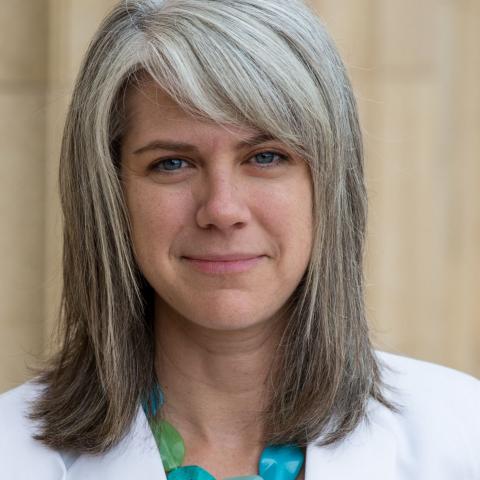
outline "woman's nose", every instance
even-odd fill
[[[197,223],[200,227],[205,229],[214,228],[225,231],[232,228],[240,228],[247,224],[250,218],[250,211],[246,199],[245,192],[240,183],[239,179],[235,179],[231,173],[222,172],[224,173],[214,174],[207,179],[203,179],[203,184],[201,185],[196,219]]]

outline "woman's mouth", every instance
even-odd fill
[[[264,256],[254,256],[245,258],[245,256],[234,256],[231,255],[227,256],[212,256],[196,258],[186,257],[182,257],[195,269],[203,273],[210,274],[217,274],[240,273],[248,271],[258,264],[262,260]]]

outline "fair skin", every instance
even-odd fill
[[[121,149],[121,171],[130,218],[136,259],[143,274],[155,292],[156,371],[165,394],[164,416],[179,430],[187,445],[184,465],[199,464],[217,478],[256,474],[259,456],[264,447],[261,411],[266,407],[269,396],[267,378],[285,320],[282,309],[300,281],[308,265],[312,243],[312,186],[308,166],[281,142],[266,138],[252,139],[261,132],[244,127],[219,125],[191,117],[151,81],[131,90],[127,96],[128,122]]]

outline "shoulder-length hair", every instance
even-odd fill
[[[143,400],[155,383],[151,288],[139,272],[133,255],[129,223],[119,175],[119,147],[125,122],[124,99],[127,90],[147,74],[192,115],[224,124],[251,127],[270,134],[302,154],[310,168],[314,190],[314,246],[306,273],[287,304],[289,316],[271,378],[272,398],[265,412],[266,443],[331,444],[345,438],[366,416],[366,404],[372,398],[395,411],[385,396],[378,361],[370,343],[364,307],[363,253],[366,225],[367,203],[364,181],[362,143],[355,102],[345,68],[328,34],[316,16],[300,0],[122,0],[104,20],[90,46],[76,82],[64,132],[60,166],[60,191],[64,217],[63,284],[62,308],[57,333],[60,347],[38,371],[37,382],[45,387],[29,416],[43,422],[36,438],[52,448],[93,453],[106,452],[126,434]]]

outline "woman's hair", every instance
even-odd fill
[[[248,127],[270,134],[301,154],[309,164],[314,188],[314,242],[308,269],[286,306],[289,316],[271,376],[272,398],[265,415],[267,443],[330,444],[345,438],[366,416],[366,407],[370,397],[396,411],[385,396],[378,361],[370,343],[364,307],[363,253],[366,225],[367,201],[363,175],[362,140],[351,86],[337,51],[319,20],[300,0],[121,0],[101,25],[90,46],[76,82],[64,132],[60,168],[60,191],[64,217],[63,284],[62,308],[57,330],[59,350],[39,369],[35,381],[44,387],[29,416],[43,424],[35,438],[55,449],[94,453],[106,452],[127,433],[143,399],[155,384],[152,302],[154,294],[135,263],[127,211],[121,187],[119,149],[125,124],[125,96],[130,88],[140,88],[143,77],[152,78],[191,115],[221,124]]]

